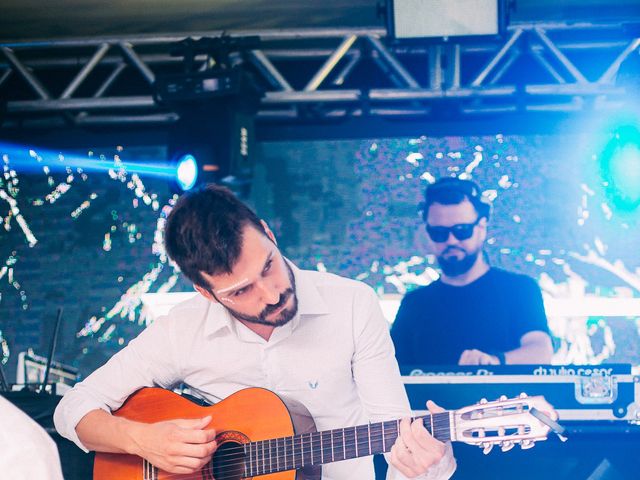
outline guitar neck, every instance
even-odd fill
[[[307,433],[244,444],[245,471],[251,476],[257,476],[289,470],[303,468],[310,465],[317,465],[382,453],[390,451],[398,436],[400,420],[388,421],[318,432]],[[436,414],[412,418],[412,420],[420,419],[428,431],[439,441],[451,441],[450,428],[450,411]]]

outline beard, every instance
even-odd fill
[[[272,305],[268,305],[264,310],[257,315],[248,315],[237,311],[227,306],[224,307],[236,318],[251,323],[276,327],[284,325],[293,319],[297,313],[298,307],[298,301],[295,288],[296,288],[295,279],[292,269],[285,261],[285,266],[287,270],[290,281],[291,287],[282,292],[277,303]],[[292,297],[292,303],[291,307],[283,309],[276,318],[269,320],[266,318],[275,311],[276,311],[288,302]]]
[[[448,257],[444,257],[447,252],[446,249],[443,255],[437,257],[438,263],[443,273],[449,277],[454,277],[462,275],[468,272],[474,265],[478,257],[480,250],[470,253],[466,253],[461,259],[454,256]]]

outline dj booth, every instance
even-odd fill
[[[536,365],[526,366],[428,367],[424,366],[406,367],[402,369],[403,379],[412,407],[417,415],[425,411],[426,400],[430,399],[451,411],[478,403],[481,399],[496,400],[502,396],[517,397],[522,393],[532,396],[541,395],[554,406],[559,416],[558,422],[565,428],[566,443],[551,433],[546,441],[536,442],[534,448],[522,450],[517,446],[504,453],[497,447],[485,455],[480,447],[454,442],[454,452],[459,466],[453,479],[586,480],[616,480],[640,478],[640,376],[634,375],[629,365],[565,366]],[[70,442],[60,437],[53,428],[52,414],[61,396],[46,391],[36,392],[25,389],[21,391],[5,392],[4,395],[38,422],[52,435],[59,448],[65,480],[91,479],[92,455],[87,455]],[[376,479],[384,479],[386,464],[381,457],[376,457]]]
[[[640,377],[632,374],[631,366],[626,364],[584,366],[526,365],[490,366],[401,367],[403,379],[413,410],[424,410],[426,400],[431,399],[450,409],[457,409],[477,402],[482,398],[489,400],[496,399],[501,396],[515,397],[524,392],[529,396],[542,395],[555,407],[561,421],[617,421],[626,422],[640,420],[640,404],[636,402],[640,387]]]
[[[528,366],[482,366],[460,367],[425,366],[403,367],[401,371],[412,409],[418,414],[424,412],[426,401],[430,399],[448,409],[457,409],[486,400],[497,400],[502,396],[517,397],[522,393],[532,396],[541,395],[554,406],[559,416],[558,422],[564,427],[567,441],[563,442],[551,433],[546,441],[535,443],[535,448],[523,450],[517,447],[503,453],[498,446],[485,456],[481,448],[457,442],[453,446],[458,465],[454,479],[544,479],[557,480],[568,479],[611,480],[640,478],[640,376],[633,375],[631,365],[612,365],[570,366],[536,365]],[[376,459],[377,478],[383,478],[385,467],[380,459]]]

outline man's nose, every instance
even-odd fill
[[[272,305],[276,304],[280,300],[280,296],[281,292],[270,282],[266,280],[258,281],[257,285],[261,294],[261,300],[268,305]]]
[[[453,245],[458,243],[459,242],[458,240],[454,235],[452,231],[449,231],[448,234],[445,244],[448,245]]]

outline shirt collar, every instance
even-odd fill
[[[295,279],[298,302],[298,313],[289,323],[284,326],[295,329],[299,323],[302,316],[309,315],[321,315],[330,313],[326,302],[310,277],[314,273],[301,270],[285,257],[285,260],[291,268]],[[237,325],[237,321],[221,304],[203,299],[201,299],[208,302],[207,319],[205,325],[204,332],[207,336],[216,334],[226,328],[235,333]]]
[[[204,328],[204,332],[206,336],[214,335],[219,332],[225,329],[229,329],[230,331],[235,332],[235,326],[234,324],[235,320],[229,312],[221,304],[208,300],[204,300],[208,302],[207,317]]]

